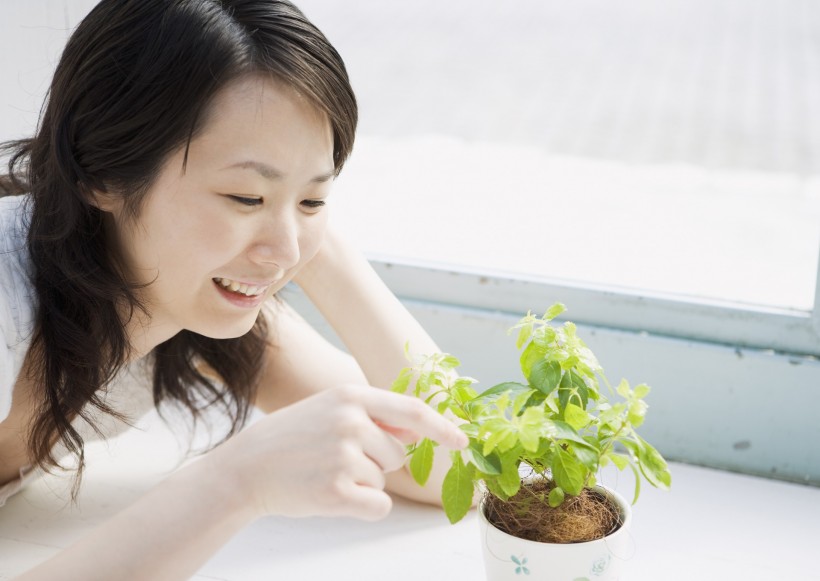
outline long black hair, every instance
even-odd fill
[[[265,73],[296,89],[328,117],[334,139],[333,157],[337,174],[351,151],[357,122],[357,106],[342,59],[324,36],[296,7],[284,0],[102,0],[72,33],[57,67],[35,137],[3,144],[9,159],[8,174],[0,179],[0,195],[29,194],[33,205],[28,246],[34,268],[34,287],[38,303],[34,336],[25,367],[41,403],[32,422],[28,441],[31,457],[45,470],[58,465],[52,447],[59,441],[78,458],[75,494],[83,468],[83,440],[71,423],[78,416],[93,424],[90,408],[117,415],[99,395],[129,360],[130,347],[124,324],[138,309],[150,315],[120,271],[104,232],[102,212],[89,202],[90,191],[121,195],[130,214],[138,217],[142,200],[169,154],[187,146],[202,129],[216,92],[243,75]],[[260,315],[250,333],[235,339],[213,339],[184,330],[152,350],[154,402],[176,401],[198,417],[206,406],[222,405],[233,422],[228,437],[242,426],[253,400],[267,342],[265,319]],[[201,362],[220,376],[218,382],[203,372]]]

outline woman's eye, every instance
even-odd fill
[[[306,207],[311,209],[323,207],[325,204],[325,200],[306,199],[301,202],[302,205]]]
[[[262,199],[260,198],[249,197],[234,195],[228,195],[227,197],[234,201],[247,206],[254,206],[262,204]]]

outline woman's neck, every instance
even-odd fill
[[[128,337],[130,346],[129,361],[133,362],[146,356],[158,345],[173,337],[182,330],[178,326],[165,322],[154,320],[148,315],[138,311],[131,318],[125,326],[126,333]]]

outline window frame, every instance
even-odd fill
[[[523,314],[532,309],[539,310],[559,301],[567,304],[569,317],[577,323],[682,339],[804,356],[820,357],[820,259],[816,275],[814,308],[811,312],[782,308],[751,305],[698,297],[668,295],[647,291],[496,272],[465,266],[433,264],[407,258],[366,253],[373,267],[395,294],[404,299],[516,314]]]

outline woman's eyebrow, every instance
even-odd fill
[[[233,164],[221,169],[249,169],[254,171],[263,177],[269,180],[275,180],[282,179],[284,175],[281,171],[266,163],[252,160],[246,160]],[[318,183],[325,182],[335,177],[335,169],[316,176],[309,181]]]

